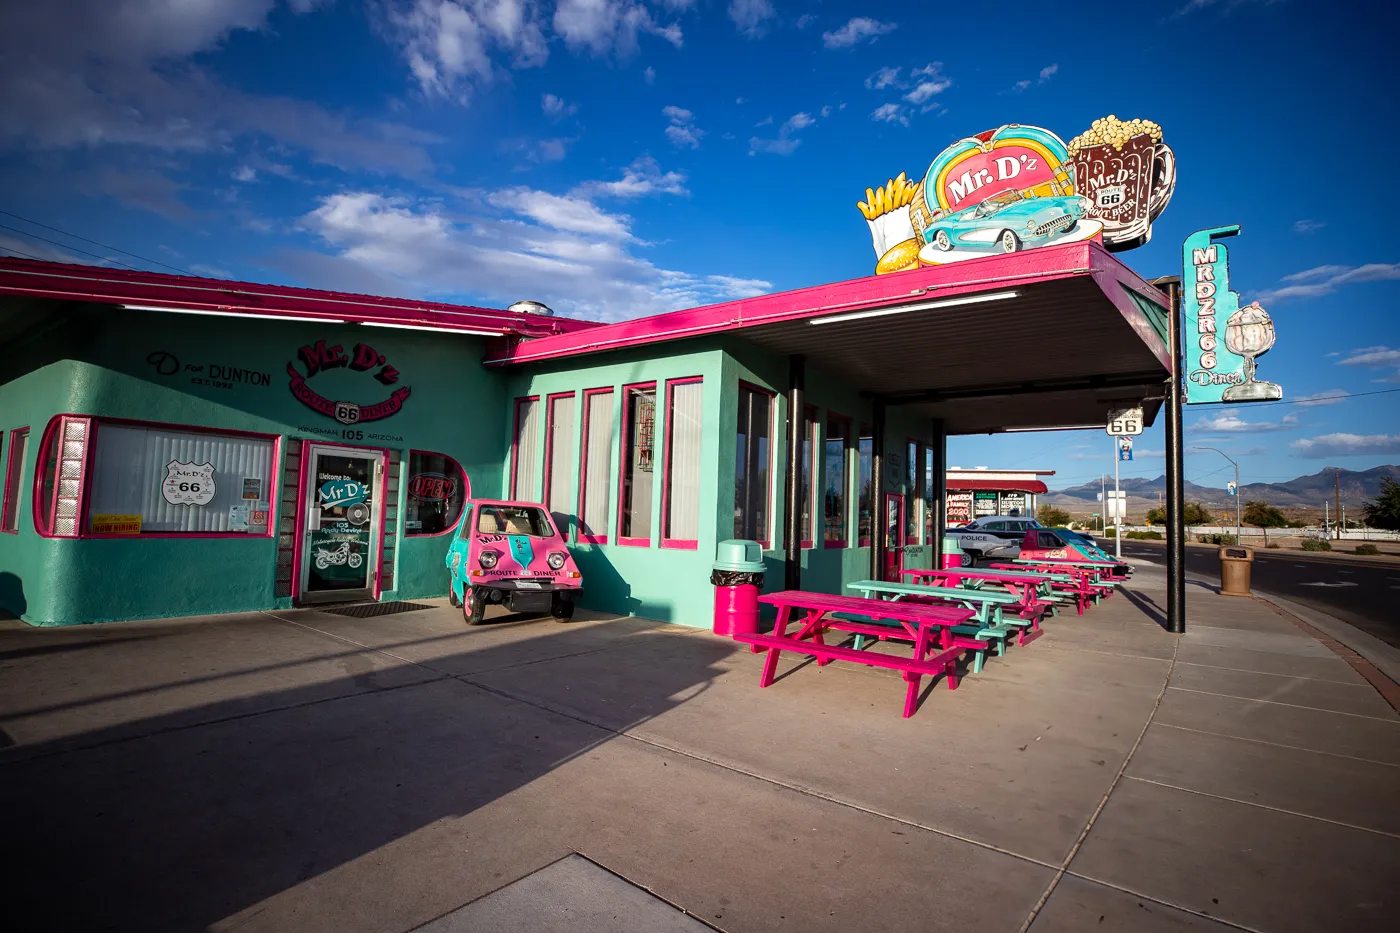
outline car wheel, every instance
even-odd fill
[[[952,250],[952,244],[945,230],[939,230],[935,235],[933,243],[941,251],[946,252]]]
[[[973,552],[965,551],[960,555],[960,566],[964,568],[969,568],[975,566],[976,556]]]
[[[463,603],[462,610],[465,624],[471,626],[479,625],[484,621],[486,604],[484,595],[469,593]]]
[[[460,608],[462,604],[456,594],[455,589],[449,580],[449,602],[452,607],[456,608]]]
[[[998,241],[1002,252],[1007,253],[1012,253],[1018,251],[1021,247],[1021,241],[1012,230],[1007,229],[1002,231]]]
[[[566,622],[572,619],[574,612],[574,601],[556,597],[553,602],[551,614],[555,620],[562,622]]]

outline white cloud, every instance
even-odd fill
[[[1360,349],[1352,352],[1352,354],[1339,361],[1339,365],[1376,366],[1400,365],[1400,349],[1393,349],[1386,346],[1374,346]]]
[[[771,289],[769,282],[724,275],[706,275],[663,269],[629,251],[636,243],[626,217],[606,213],[579,196],[558,196],[524,187],[493,194],[481,205],[491,216],[450,217],[441,205],[389,198],[370,192],[346,192],[322,198],[320,206],[303,218],[303,225],[321,239],[335,254],[297,253],[280,257],[281,269],[315,283],[355,281],[400,294],[420,294],[505,304],[526,296],[543,301],[562,312],[597,319],[614,320],[758,294]]]
[[[1238,409],[1225,409],[1214,415],[1203,417],[1190,426],[1190,430],[1200,434],[1223,434],[1263,432],[1281,430],[1285,425],[1269,422],[1246,422],[1238,417]]]
[[[671,124],[664,129],[667,139],[678,148],[699,148],[701,139],[706,133],[694,125],[694,116],[691,111],[674,105],[667,105],[662,111]]]
[[[559,0],[552,22],[554,29],[571,49],[588,51],[597,56],[615,55],[624,58],[636,52],[639,33],[657,34],[679,49],[683,43],[682,32],[677,24],[661,25],[655,21],[644,5],[628,0]]]
[[[577,104],[568,103],[561,98],[551,93],[545,93],[542,98],[542,110],[546,115],[557,119],[575,114],[578,109]]]
[[[833,108],[829,105],[825,105],[820,109],[820,114],[821,118],[828,118]]]
[[[571,194],[587,197],[604,196],[619,198],[635,198],[661,193],[686,196],[690,193],[685,186],[686,176],[675,171],[663,172],[655,159],[643,155],[623,170],[622,178],[614,181],[590,181],[577,186]]]
[[[1278,2],[1278,0],[1188,0],[1188,2],[1173,13],[1171,19],[1177,18],[1207,9],[1218,5],[1223,4],[1227,12],[1231,11],[1237,7],[1256,3],[1268,6]]]
[[[1336,265],[1323,265],[1283,277],[1284,282],[1296,283],[1259,293],[1256,300],[1262,302],[1286,298],[1318,297],[1329,294],[1343,285],[1359,283],[1400,279],[1400,263],[1372,263],[1355,267]]]
[[[900,123],[906,126],[910,124],[909,118],[900,104],[894,103],[885,103],[871,113],[871,118],[878,122]]]
[[[804,14],[798,18],[795,23],[797,29],[803,30],[815,20],[814,16],[810,14]]]
[[[750,38],[760,38],[766,31],[766,23],[776,16],[771,0],[731,0],[728,7],[728,14],[740,33]]]
[[[838,30],[822,33],[823,45],[828,49],[849,48],[867,40],[874,41],[880,36],[893,31],[898,27],[895,23],[883,22],[867,17],[854,17]]]
[[[936,74],[927,79],[919,82],[913,89],[904,95],[904,99],[915,106],[921,106],[925,104],[934,96],[941,93],[951,86],[951,81],[945,77]]]
[[[9,3],[4,28],[0,30],[0,85],[8,91],[0,100],[0,147],[47,150],[84,149],[115,145],[170,152],[228,151],[240,140],[269,135],[282,146],[306,152],[317,161],[339,167],[416,174],[425,172],[431,161],[423,147],[436,137],[391,124],[351,120],[311,103],[290,98],[246,94],[223,85],[209,72],[192,67],[191,57],[214,50],[234,33],[262,29],[276,0],[205,0],[199,3],[145,2],[114,3],[109,0]],[[314,4],[302,0],[291,5],[294,13],[310,10]]]
[[[656,76],[655,68],[648,66],[643,73],[644,80],[649,85],[654,84]]]
[[[235,181],[246,183],[254,181],[257,176],[256,172],[251,166],[245,165],[239,165],[231,175]]]
[[[1349,397],[1350,393],[1341,389],[1332,389],[1297,398],[1293,403],[1303,407],[1312,407],[1327,406],[1337,404]]]
[[[1299,456],[1310,457],[1334,457],[1364,455],[1390,455],[1400,453],[1400,435],[1375,434],[1371,435],[1361,435],[1350,433],[1333,433],[1312,438],[1296,440],[1290,445]]]
[[[1294,222],[1292,226],[1295,232],[1301,234],[1307,234],[1323,228],[1328,225],[1323,221],[1317,221],[1310,219],[1301,219]]]
[[[865,80],[866,88],[878,90],[891,86],[898,86],[901,67],[886,67],[881,68]]]
[[[1040,70],[1036,79],[1026,79],[1018,81],[1013,85],[1013,89],[1018,93],[1026,90],[1035,85],[1042,85],[1048,82],[1058,71],[1058,63],[1053,63]]]
[[[424,94],[466,101],[474,84],[491,82],[496,69],[490,53],[495,49],[507,54],[514,68],[543,66],[548,57],[548,48],[533,1],[527,0],[399,0],[387,8],[390,30],[405,55],[410,70]]]
[[[778,135],[776,139],[750,138],[749,155],[761,153],[780,155],[789,155],[801,145],[801,138],[795,138],[793,134],[816,123],[816,119],[806,112],[799,112],[787,119],[779,129]],[[768,117],[760,126],[772,123],[772,119]]]

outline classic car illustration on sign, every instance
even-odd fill
[[[1156,123],[1139,119],[1121,121],[1112,115],[1096,121],[1067,145],[1058,135],[1042,127],[1009,124],[957,141],[939,153],[917,184],[901,173],[879,188],[866,188],[866,199],[857,205],[867,221],[878,260],[877,274],[964,260],[1072,240],[1096,240],[1112,251],[1139,247],[1150,238],[1151,224],[1167,206],[1175,187],[1175,160]]]
[[[504,500],[468,500],[445,562],[450,575],[450,602],[461,607],[468,626],[482,623],[488,603],[500,604],[515,612],[549,613],[557,620],[568,621],[582,592],[582,577],[549,512],[539,503]]]

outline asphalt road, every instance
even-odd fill
[[[1252,589],[1278,595],[1341,619],[1395,647],[1400,648],[1400,564],[1318,559],[1300,553],[1256,550],[1252,576]],[[1187,547],[1187,570],[1219,580],[1219,562],[1214,550]],[[1165,565],[1164,545],[1124,540],[1122,554]],[[1112,539],[1103,539],[1101,543],[1112,553]]]

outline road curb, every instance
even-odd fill
[[[1303,606],[1274,594],[1255,591],[1254,596],[1326,637],[1338,643],[1357,655],[1390,681],[1388,688],[1376,683],[1377,688],[1395,706],[1400,697],[1400,651],[1344,621],[1309,607]]]

